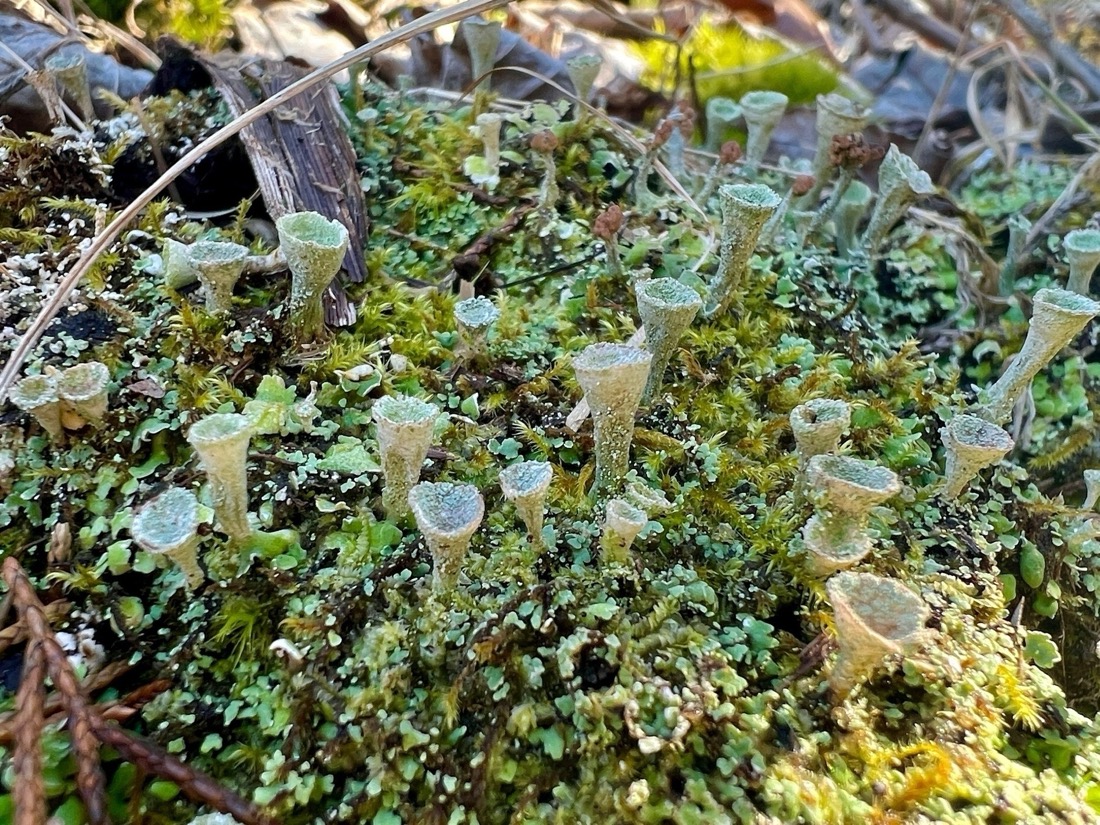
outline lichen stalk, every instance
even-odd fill
[[[781,197],[767,186],[751,184],[727,184],[719,188],[722,219],[720,254],[717,270],[710,283],[704,307],[704,317],[712,318],[725,312],[745,278],[763,226],[781,202]]]
[[[418,527],[423,534],[433,559],[433,589],[437,595],[443,595],[455,588],[464,563],[472,536],[479,526],[484,515],[484,499],[472,484],[420,482],[409,492],[408,501]]]
[[[861,181],[855,180],[850,183],[839,200],[833,216],[833,223],[835,230],[835,239],[837,255],[841,258],[846,258],[853,252],[859,249],[858,229],[874,198],[874,194],[870,188]]]
[[[237,413],[220,413],[208,416],[195,423],[188,432],[187,439],[198,456],[209,483],[213,506],[218,525],[234,545],[246,545],[253,533],[248,516],[247,456],[253,429],[248,418]]]
[[[1054,358],[1060,350],[1070,343],[1100,311],[1100,304],[1078,293],[1055,288],[1045,288],[1037,291],[1033,301],[1033,312],[1024,344],[999,379],[986,393],[986,402],[975,410],[975,414],[995,424],[1001,424],[1008,420],[1019,398],[1028,388],[1034,376]]]
[[[998,277],[998,292],[1001,297],[1008,297],[1012,295],[1015,289],[1017,276],[1024,257],[1028,232],[1032,225],[1030,220],[1023,214],[1013,214],[1008,219],[1009,241],[1002,267]]]
[[[957,498],[979,471],[1003,458],[1015,445],[1010,435],[1000,427],[974,415],[963,413],[957,415],[939,431],[946,450],[945,471],[941,494],[948,500]]]
[[[465,159],[463,167],[465,173],[473,183],[490,191],[494,190],[500,183],[499,171],[500,163],[500,135],[503,120],[499,114],[485,113],[477,116],[474,126],[470,126],[470,132],[482,141],[483,149],[483,156],[473,155]]]
[[[578,383],[584,392],[593,416],[596,463],[594,493],[600,494],[617,488],[627,473],[635,417],[648,377],[652,357],[649,352],[624,344],[597,343],[587,347],[573,359],[573,363]]]
[[[1067,289],[1088,296],[1092,275],[1100,261],[1100,230],[1088,229],[1081,229],[1067,233],[1064,239],[1063,246],[1069,266]]]
[[[372,408],[372,417],[376,424],[384,484],[382,498],[387,517],[397,521],[409,511],[408,494],[419,479],[422,467],[432,442],[435,423],[441,411],[434,405],[416,398],[405,396],[387,396],[378,400]]]
[[[293,341],[297,344],[308,344],[324,336],[325,330],[323,299],[324,292],[339,272],[344,260],[349,242],[349,232],[340,222],[328,219],[318,213],[306,211],[283,215],[275,221],[281,248],[292,277],[291,290],[287,308],[288,315],[287,326]]]
[[[805,210],[816,202],[829,179],[831,170],[830,153],[833,139],[838,136],[862,132],[867,123],[868,113],[866,109],[855,102],[838,94],[831,93],[817,97],[815,154],[812,163],[812,173],[815,179],[814,186],[797,202],[797,208]]]
[[[920,169],[912,159],[903,153],[892,143],[879,168],[878,179],[879,193],[862,242],[868,253],[874,253],[891,229],[904,215],[912,204],[920,198],[934,193],[935,187],[927,173]]]
[[[681,338],[694,320],[702,306],[702,300],[694,290],[671,278],[658,278],[645,281],[636,285],[635,290],[638,310],[646,331],[646,347],[652,354],[649,373],[642,397],[642,403],[649,403],[659,392],[665,372]]]
[[[828,600],[833,609],[839,650],[829,675],[829,688],[834,702],[843,701],[856,686],[868,679],[889,654],[912,654],[929,636],[925,627],[931,612],[922,598],[897,581],[867,573],[843,572],[832,577],[825,585]]]
[[[1086,489],[1086,496],[1081,506],[1084,510],[1094,510],[1097,502],[1100,497],[1100,470],[1096,469],[1086,469],[1083,473],[1083,478]]]
[[[763,159],[771,140],[771,136],[786,110],[788,103],[787,95],[774,91],[751,91],[742,96],[740,100],[741,114],[747,126],[747,139],[744,158],[744,167],[747,174],[753,174]]]

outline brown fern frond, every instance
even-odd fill
[[[42,753],[41,736],[45,725],[46,659],[42,645],[36,640],[32,640],[25,650],[21,681],[16,697],[14,720],[16,735],[12,762],[16,779],[12,790],[15,814],[14,825],[40,825],[47,817],[46,797],[42,772]]]
[[[257,807],[203,773],[180,761],[153,743],[106,722],[93,710],[91,720],[96,737],[104,744],[116,750],[126,760],[132,762],[145,772],[176,784],[190,799],[220,812],[228,814],[244,825],[270,825],[271,820],[260,812]]]

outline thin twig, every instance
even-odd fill
[[[1044,18],[1025,0],[1002,0],[1002,5],[1006,11],[1014,17],[1033,39],[1038,47],[1046,51],[1063,70],[1082,84],[1094,98],[1100,98],[1100,71],[1086,60],[1063,38],[1058,36]]]

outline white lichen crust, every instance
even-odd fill
[[[337,221],[328,219],[319,213],[306,211],[284,215],[275,221],[281,250],[292,276],[292,283],[288,306],[288,328],[293,339],[298,343],[309,343],[323,336],[325,329],[324,322],[323,293],[336,276],[343,263],[349,242],[348,229]]]
[[[409,491],[408,501],[418,528],[424,536],[433,560],[433,588],[440,594],[452,590],[457,583],[472,536],[479,526],[484,515],[484,499],[474,485],[442,482],[420,482]]]
[[[219,526],[235,545],[243,545],[252,537],[252,530],[248,516],[247,456],[253,429],[247,416],[234,413],[220,413],[208,416],[195,423],[188,432],[187,439],[197,454],[208,479],[214,511]]]
[[[839,651],[829,676],[829,686],[835,702],[843,700],[855,686],[866,680],[889,654],[912,654],[929,636],[925,627],[931,612],[922,598],[895,580],[867,573],[841,572],[829,579],[825,586],[827,597],[834,611],[834,619]]]
[[[945,475],[941,494],[948,499],[957,498],[979,471],[1003,458],[1014,446],[1014,441],[1004,429],[975,415],[963,413],[957,415],[939,431],[946,450]]]
[[[517,512],[525,525],[532,543],[541,548],[545,504],[553,475],[552,464],[542,461],[522,461],[507,467],[501,472],[500,481],[503,496],[515,504]]]
[[[649,352],[624,344],[598,343],[588,346],[572,360],[577,380],[583,391],[593,416],[596,461],[595,492],[611,490],[620,484],[627,471],[635,417],[648,377],[652,357]]]
[[[1009,419],[1018,400],[1028,388],[1034,376],[1048,364],[1065,346],[1071,342],[1100,311],[1100,304],[1078,293],[1056,288],[1043,288],[1034,295],[1033,312],[1024,345],[998,380],[986,393],[987,401],[974,413],[999,425]]]
[[[787,96],[779,92],[762,90],[748,92],[742,96],[739,102],[742,116],[747,126],[747,139],[743,162],[746,170],[755,170],[763,158],[770,142],[771,136],[786,110],[789,101]]]
[[[702,300],[694,290],[672,278],[655,278],[636,284],[635,291],[639,313],[646,331],[646,347],[653,355],[646,385],[643,394],[643,403],[655,398],[660,389],[664,375],[681,337],[691,325],[702,306]]]
[[[815,512],[803,528],[803,539],[807,553],[808,570],[813,576],[824,577],[836,571],[852,567],[868,555],[872,547],[872,540],[867,528],[870,513],[873,508],[900,492],[900,480],[894,472],[879,465],[844,456],[817,455],[808,462],[806,474],[806,487],[815,506]]]
[[[170,487],[143,506],[136,516],[130,529],[134,539],[140,547],[151,554],[163,555],[175,562],[184,573],[187,590],[192,591],[200,587],[205,577],[198,560],[198,544],[199,508],[197,499],[191,491],[180,487]]]
[[[378,400],[372,408],[372,417],[376,424],[384,484],[382,498],[387,517],[394,521],[404,516],[409,510],[408,498],[410,490],[417,482],[432,441],[435,423],[440,413],[439,407],[417,398],[406,396],[387,396]]]
[[[749,264],[764,224],[782,202],[782,198],[767,186],[756,184],[726,184],[719,188],[722,219],[722,231],[718,266],[709,286],[704,309],[705,316],[709,318],[722,314],[729,305],[748,272]]]

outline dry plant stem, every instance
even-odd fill
[[[12,790],[15,815],[14,825],[38,825],[46,821],[47,813],[45,790],[42,775],[42,756],[41,737],[45,723],[46,671],[46,658],[41,644],[36,640],[29,643],[24,653],[24,662],[20,685],[16,698],[16,709],[13,721],[16,735],[12,766],[16,781]]]
[[[1039,47],[1043,49],[1069,74],[1085,86],[1094,98],[1100,98],[1100,72],[1067,43],[1065,39],[1053,31],[1045,19],[1025,0],[1003,0],[1002,4],[1031,36]]]
[[[4,399],[20,368],[48,326],[80,282],[104,251],[117,239],[119,235],[164,188],[209,152],[264,116],[321,82],[354,65],[390,47],[449,23],[507,5],[510,0],[467,0],[457,5],[430,13],[419,19],[396,29],[312,72],[256,106],[203,141],[186,154],[143,192],[96,237],[77,263],[61,282],[14,349],[0,374],[0,402]]]

